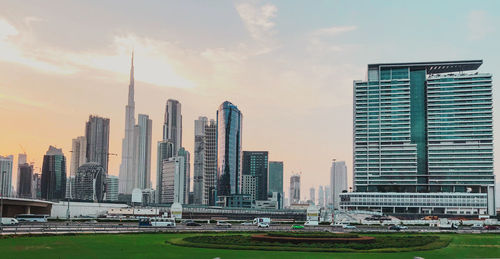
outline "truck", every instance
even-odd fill
[[[269,218],[254,218],[253,223],[253,224],[258,226],[261,225],[270,225],[271,223],[271,219]]]
[[[439,229],[448,229],[452,230],[454,229],[458,229],[458,226],[454,224],[449,221],[447,221],[449,220],[445,218],[443,219],[439,219],[439,226],[438,224]]]
[[[1,221],[1,225],[15,225],[19,224],[19,221],[18,220],[14,218],[2,217]]]

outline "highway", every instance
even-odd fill
[[[215,223],[209,224],[201,224],[201,226],[187,226],[180,223],[175,227],[139,227],[137,222],[97,222],[95,223],[71,221],[73,222],[24,223],[14,226],[4,226],[1,235],[45,234],[93,233],[123,233],[156,232],[226,232],[263,231],[316,231],[339,232],[398,232],[394,230],[388,230],[388,226],[371,226],[365,225],[361,226],[357,226],[357,229],[344,229],[340,227],[332,227],[327,225],[313,226],[308,226],[303,229],[291,229],[291,224],[280,224],[272,225],[268,228],[259,228],[256,226],[248,226],[237,223],[232,224],[231,228],[226,228],[218,227]],[[417,232],[426,233],[433,232],[478,233],[500,233],[500,230],[491,230],[473,229],[469,227],[462,227],[457,230],[442,230],[425,226],[409,226],[407,230],[401,230],[400,232]]]

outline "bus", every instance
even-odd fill
[[[150,227],[148,226],[155,227],[176,227],[175,219],[163,217],[156,217],[152,218],[143,218],[139,219],[139,227]]]
[[[20,222],[47,222],[47,217],[48,219],[49,215],[39,214],[18,214],[17,216],[16,214],[16,219]]]

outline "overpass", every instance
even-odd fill
[[[4,217],[14,217],[18,214],[41,214],[50,215],[52,207],[53,202],[34,199],[30,199],[7,197],[2,198],[3,202],[2,215]]]

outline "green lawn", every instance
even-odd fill
[[[411,258],[418,256],[427,258],[500,258],[500,235],[488,234],[449,234],[454,238],[449,246],[444,248],[430,251],[422,251],[399,253],[321,253],[262,251],[232,250],[197,248],[175,246],[164,242],[168,239],[188,236],[194,234],[128,234],[112,235],[102,234],[100,235],[49,236],[25,237],[20,237],[0,239],[0,255],[1,259],[12,258],[69,258],[73,259],[80,258],[204,258],[221,257],[221,259],[230,258],[244,259],[249,258],[270,258],[277,259],[284,258],[289,259],[302,258]]]

